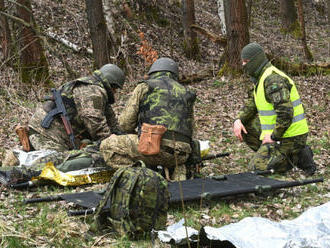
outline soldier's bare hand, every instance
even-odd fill
[[[265,134],[264,138],[262,142],[262,144],[272,143],[276,142],[275,141],[271,139],[271,134]]]
[[[243,131],[246,135],[247,133],[247,132],[245,128],[240,119],[237,119],[234,123],[233,130],[234,134],[241,142],[243,141],[242,132]]]

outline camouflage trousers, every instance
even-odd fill
[[[92,151],[86,148],[79,150],[73,150],[62,152],[57,152],[49,155],[45,157],[39,159],[34,162],[31,169],[36,170],[42,170],[47,162],[52,162],[56,168],[62,172],[65,172],[78,170],[95,167],[107,167],[100,152],[98,151]]]
[[[33,134],[29,134],[29,139],[30,143],[35,150],[54,150],[60,152],[69,150],[69,147],[65,145],[61,144],[42,135],[36,132],[31,133]]]
[[[68,150],[68,147],[58,143],[43,136],[37,133],[34,133],[28,136],[31,144],[35,150],[54,150],[57,152],[44,157],[37,160],[33,163],[32,169],[36,170],[40,170],[44,167],[46,163],[51,162],[55,165],[56,168],[63,172],[71,171],[93,167],[106,167],[105,163],[99,149],[98,145],[94,144],[87,145],[85,148],[78,150]]]
[[[261,170],[272,169],[277,172],[283,172],[287,171],[293,167],[293,166],[297,166],[298,160],[298,155],[301,150],[305,147],[308,134],[305,134],[289,138],[285,138],[278,142],[271,144],[266,144],[262,145],[262,141],[259,139],[261,132],[261,127],[258,116],[249,122],[244,125],[248,133],[246,134],[243,133],[243,140],[250,148],[256,152],[252,158],[249,163],[249,168],[255,170]]]
[[[131,166],[135,161],[141,160],[150,168],[155,168],[160,165],[166,168],[173,168],[174,172],[172,178],[176,180],[181,180],[185,179],[186,170],[184,165],[191,151],[190,145],[185,143],[180,142],[176,143],[175,150],[170,146],[173,141],[169,140],[163,139],[161,145],[160,153],[155,155],[144,155],[138,152],[138,141],[139,143],[138,135],[133,134],[123,135],[114,135],[114,134],[102,141],[100,146],[100,150],[107,165],[115,168],[119,168]]]

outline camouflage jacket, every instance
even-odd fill
[[[147,83],[142,82],[137,85],[129,99],[125,107],[125,108],[119,117],[119,126],[122,131],[128,133],[135,133],[138,126],[139,117],[140,109],[141,104],[147,94],[149,90],[149,87]],[[172,140],[163,139],[162,143],[163,145],[165,144],[170,147],[174,147],[175,145],[175,144],[173,144]],[[176,144],[177,145],[187,146],[189,151],[191,150],[189,145],[183,142],[176,142]]]
[[[274,106],[274,109],[277,115],[276,124],[273,133],[274,136],[280,138],[284,133],[290,125],[293,117],[293,108],[292,104],[290,100],[290,95],[291,85],[287,79],[277,74],[273,73],[273,74],[267,77],[264,82],[266,100]],[[239,113],[239,119],[241,119],[242,123],[245,124],[250,120],[254,118],[257,114],[257,110],[254,99],[253,95],[252,93],[248,101]],[[259,79],[266,69],[271,66],[271,63],[267,63],[261,71],[256,81],[258,83]]]
[[[188,139],[192,137],[193,115],[193,108],[196,97],[196,93],[184,87],[171,77],[171,73],[160,72],[156,74],[152,74],[150,79],[144,82],[148,84],[149,90],[147,94],[140,104],[139,109],[139,120],[138,126],[139,132],[143,122],[151,124],[165,126],[168,130],[187,137]]]
[[[79,140],[88,139],[95,141],[108,137],[111,133],[115,133],[119,131],[118,123],[114,112],[110,105],[107,93],[104,87],[100,84],[93,81],[93,80],[97,80],[92,77],[78,79],[72,91],[72,96],[75,104],[76,112],[71,120],[71,124],[79,146]],[[41,123],[47,113],[43,109],[42,104],[39,104],[34,114],[29,122],[29,127],[46,137],[62,145],[67,146],[70,144],[69,138],[65,131],[64,125],[59,117],[56,117],[53,121],[49,129],[41,128]],[[86,83],[78,83],[82,81]]]

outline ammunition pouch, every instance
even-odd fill
[[[139,138],[138,150],[141,154],[146,155],[154,155],[159,153],[160,151],[160,146],[163,134],[165,133],[167,129],[165,126],[159,125],[153,125],[145,123],[143,123],[141,129],[141,134]]]

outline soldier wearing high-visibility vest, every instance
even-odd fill
[[[295,166],[300,168],[310,175],[315,173],[316,168],[313,158],[313,154],[310,148],[306,143],[309,130],[302,102],[295,84],[293,80],[287,75],[271,64],[267,58],[262,47],[256,43],[250,43],[243,48],[241,54],[242,63],[244,71],[249,75],[255,84],[252,97],[240,112],[238,119],[235,120],[233,130],[235,135],[240,141],[244,141],[248,146],[256,152],[249,164],[250,168],[257,170],[262,170],[271,169],[277,172],[285,172]]]

